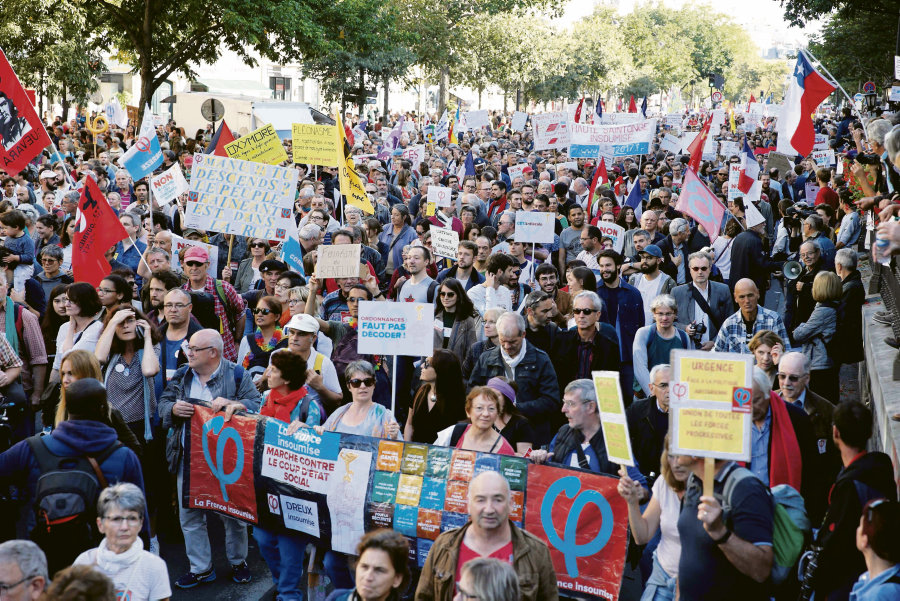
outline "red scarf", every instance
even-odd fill
[[[260,410],[261,415],[274,418],[286,423],[292,422],[291,415],[293,410],[299,402],[307,393],[307,388],[304,386],[299,389],[283,396],[273,389],[269,391],[269,395],[266,402]]]
[[[774,390],[770,395],[770,405],[772,412],[772,420],[770,436],[769,471],[769,488],[782,484],[787,484],[800,493],[801,488],[802,462],[800,450],[796,435],[785,402]]]

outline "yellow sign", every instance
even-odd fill
[[[428,217],[434,216],[436,212],[436,204],[434,203],[426,202],[426,211],[425,216]]]
[[[419,503],[423,482],[423,477],[421,476],[406,474],[402,474],[399,479],[399,483],[396,495],[396,503],[416,507],[420,504]]]
[[[233,141],[225,146],[225,151],[228,157],[272,165],[279,165],[288,160],[288,156],[276,131],[272,125],[268,124],[252,132]]]
[[[634,466],[634,461],[631,450],[631,446],[625,424],[613,422],[603,422],[603,432],[608,456],[617,458],[616,462],[626,465],[630,464]],[[625,459],[629,461],[622,461]]]
[[[336,126],[300,124],[294,123],[292,127],[292,147],[294,163],[304,163],[330,167],[337,166],[341,163],[342,151],[342,145],[336,145]]]
[[[675,379],[679,381],[688,382],[690,386],[690,400],[697,401],[712,401],[726,403],[731,406],[734,388],[747,386],[747,361],[715,358],[707,353],[708,357],[684,356],[679,357],[680,375]]]
[[[353,160],[346,141],[339,111],[336,115],[336,139],[337,147],[343,154],[342,160],[338,161],[340,190],[349,204],[357,207],[367,214],[374,214],[374,208],[371,203],[360,178],[354,169]]]
[[[692,408],[678,408],[677,413],[678,430],[677,428],[678,448],[691,450],[692,455],[700,456],[721,457],[742,454],[744,450],[744,423],[747,414],[733,412],[729,409],[723,410]]]
[[[599,375],[602,372],[594,372],[593,377],[594,384],[601,413],[625,415],[619,399],[619,383],[618,374],[611,372],[614,375],[608,376]]]

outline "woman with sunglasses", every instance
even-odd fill
[[[252,289],[255,283],[260,280],[262,276],[259,271],[259,267],[267,258],[270,251],[270,247],[267,240],[260,238],[252,238],[248,245],[250,252],[250,256],[242,261],[239,265],[236,276],[234,286],[237,291],[242,294]],[[231,271],[230,266],[226,266],[223,270],[222,275],[222,279],[230,282]]]
[[[245,335],[239,347],[237,357],[237,363],[247,370],[255,381],[261,377],[269,363],[270,356],[273,351],[288,347],[288,340],[281,328],[280,321],[282,310],[282,303],[275,296],[265,296],[259,299],[256,307],[252,310],[255,326],[253,333]]]
[[[421,366],[420,380],[421,384],[413,399],[404,429],[404,438],[409,441],[433,444],[441,430],[452,426],[465,419],[464,407],[460,400],[465,396],[465,383],[462,376],[460,361],[453,352],[438,349],[434,351],[433,356],[424,360]]]
[[[464,361],[468,350],[477,342],[479,333],[482,327],[482,318],[477,312],[462,285],[457,279],[450,277],[442,282],[438,290],[438,301],[435,305],[435,331],[434,338],[435,348],[448,349],[456,355],[460,363]]]

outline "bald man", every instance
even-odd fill
[[[415,601],[452,601],[455,585],[459,580],[462,566],[471,559],[489,557],[510,563],[520,577],[528,577],[528,582],[522,581],[521,600],[526,601],[558,600],[556,578],[548,548],[542,541],[513,524],[509,517],[512,508],[510,488],[506,479],[498,472],[486,471],[473,478],[468,488],[468,512],[471,520],[464,526],[444,532],[436,540],[427,557],[415,595]],[[447,578],[451,574],[455,575],[453,579]]]
[[[755,282],[748,278],[737,280],[734,289],[734,298],[739,310],[725,320],[717,336],[713,350],[717,352],[751,353],[748,344],[756,333],[762,330],[771,330],[784,340],[788,340],[786,329],[780,315],[760,305],[760,297],[759,290]]]
[[[771,272],[780,268],[780,264],[770,261],[764,251],[762,240],[765,235],[765,223],[763,222],[739,233],[733,240],[731,255],[732,261],[728,284],[734,289],[738,280],[748,278],[755,282],[760,296],[759,305],[764,304],[765,296],[765,289],[768,285]]]

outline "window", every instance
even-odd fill
[[[274,76],[270,76],[270,89],[273,90],[274,96],[273,94],[274,99],[283,100],[291,100],[291,79],[288,77]]]

